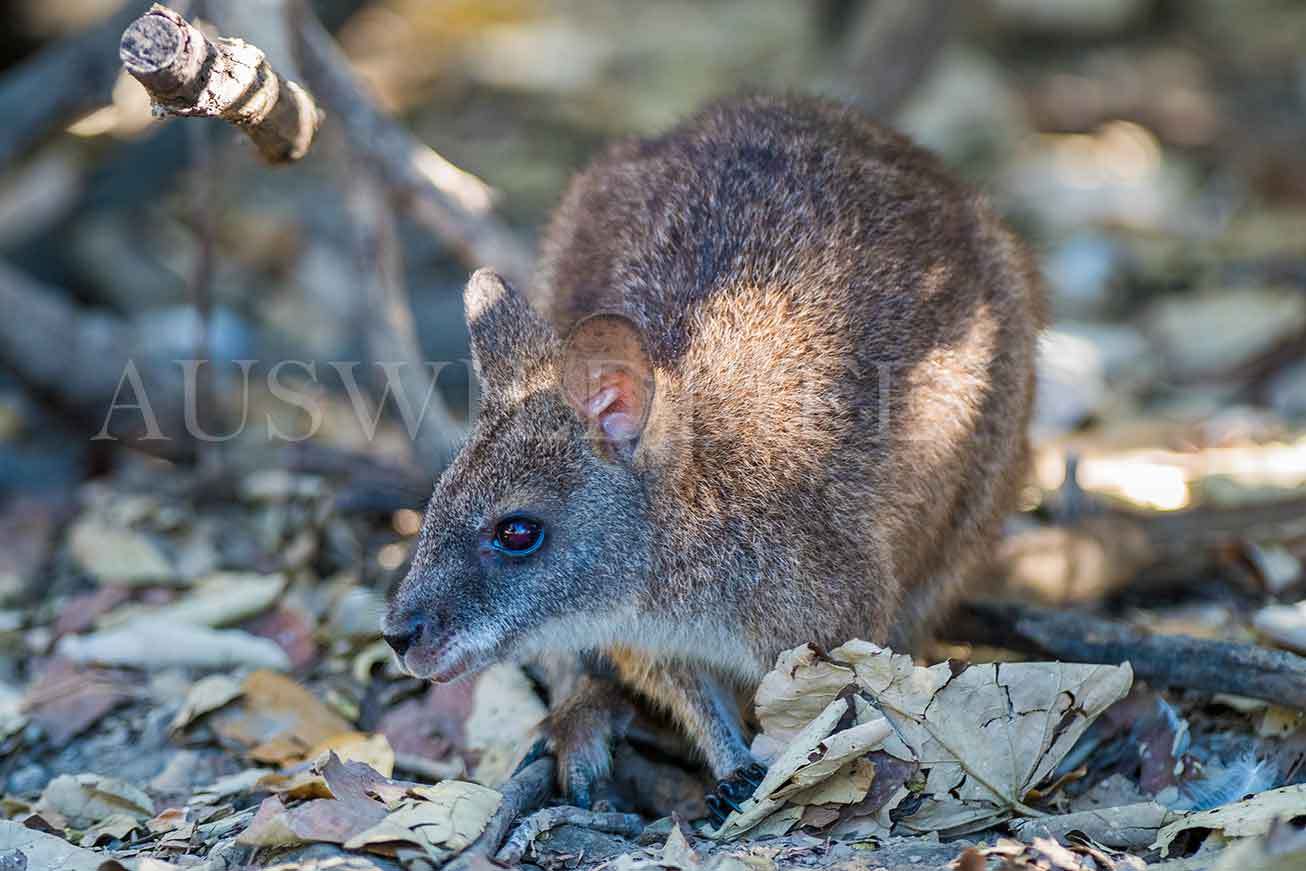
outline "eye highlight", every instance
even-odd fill
[[[496,526],[490,545],[496,550],[508,556],[523,557],[535,552],[543,545],[544,537],[542,525],[525,517],[516,516],[503,519]]]

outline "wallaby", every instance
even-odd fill
[[[907,649],[985,558],[1022,479],[1044,296],[1027,251],[978,196],[925,151],[847,108],[815,99],[756,97],[718,103],[663,136],[618,143],[573,180],[543,239],[537,273],[528,296],[485,269],[473,275],[465,290],[466,317],[484,400],[470,440],[435,486],[413,559],[384,620],[384,634],[412,675],[444,682],[500,659],[582,650],[603,664],[554,705],[544,729],[566,796],[583,806],[610,765],[610,744],[630,692],[666,710],[697,744],[720,785],[708,803],[718,817],[751,791],[761,772],[748,748],[735,697],[754,688],[781,651],[807,641],[830,647],[854,637]]]

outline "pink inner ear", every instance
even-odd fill
[[[586,407],[587,415],[593,419],[599,419],[615,403],[620,399],[620,393],[616,387],[608,386],[602,388],[587,400]]]
[[[631,408],[634,386],[627,373],[610,373],[602,380],[610,382],[603,386],[586,401],[585,410],[590,419],[596,421],[606,436],[613,441],[629,441],[639,436],[641,421]]]

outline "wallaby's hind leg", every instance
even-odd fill
[[[669,713],[676,722],[704,752],[710,769],[719,782],[717,788],[706,799],[712,817],[718,825],[729,811],[754,792],[765,771],[748,750],[734,691],[709,672],[681,665],[662,663],[624,650],[611,653],[619,678]]]
[[[566,696],[555,700],[541,729],[547,749],[557,758],[560,786],[569,803],[582,807],[590,807],[596,787],[611,775],[612,742],[625,733],[635,712],[628,692],[634,692],[667,713],[696,746],[702,748],[709,768],[720,784],[706,800],[718,824],[731,809],[750,795],[765,772],[748,749],[734,690],[711,673],[676,664],[662,663],[625,649],[606,651],[604,659],[614,672],[586,673],[572,681]]]
[[[682,665],[657,661],[628,650],[609,651],[619,679],[669,715],[703,752],[714,776],[723,779],[755,762],[746,742],[734,691],[709,672]]]

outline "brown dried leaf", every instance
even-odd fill
[[[417,787],[411,791],[423,800],[405,802],[373,827],[349,840],[344,846],[349,849],[404,843],[416,844],[438,858],[445,851],[458,851],[472,843],[481,833],[503,799],[499,792],[474,783],[459,781],[445,781],[432,787]]]
[[[322,771],[333,757],[337,763],[348,762],[361,763],[384,781],[393,773],[395,756],[384,735],[369,735],[357,732],[347,732],[335,737],[310,751],[313,762],[300,764],[288,770],[265,775],[258,783],[258,788],[276,792],[286,799],[329,798],[333,796]]]
[[[129,606],[111,611],[97,622],[100,628],[128,626],[141,621],[158,621],[215,628],[228,626],[265,611],[279,598],[286,581],[284,575],[220,572],[204,577],[194,587],[170,602],[154,606]]]
[[[874,780],[849,762],[877,750],[919,767],[926,778],[919,808],[899,823],[914,831],[964,834],[1029,811],[1022,802],[1033,787],[1043,781],[1096,717],[1127,693],[1133,678],[1129,666],[1094,666],[1053,663],[986,664],[955,672],[948,662],[922,669],[909,658],[861,641],[851,641],[821,657],[810,645],[787,651],[759,689],[759,720],[789,740],[752,797],[727,819],[713,837],[733,837],[761,823],[788,801],[793,806],[862,800]],[[795,734],[795,711],[809,712],[818,702],[826,706]],[[856,713],[854,726],[830,733],[850,711]],[[873,701],[842,693],[850,680]],[[902,786],[897,783],[888,801],[901,801]],[[846,780],[820,788],[839,771]],[[888,825],[877,817],[874,826]]]
[[[287,670],[290,664],[284,652],[274,643],[235,629],[216,630],[203,626],[142,617],[123,626],[82,636],[64,636],[55,647],[59,655],[78,662],[88,662],[157,670],[174,667],[185,667],[215,669],[245,667]]]
[[[64,659],[57,658],[50,661],[43,673],[29,688],[23,703],[23,709],[34,723],[39,724],[55,747],[62,747],[109,712],[132,700],[134,692],[119,672],[81,666]]]
[[[184,702],[170,725],[170,731],[177,732],[185,728],[196,719],[233,701],[244,692],[241,683],[229,675],[215,674],[200,679],[191,686]]]
[[[89,515],[77,521],[69,532],[68,545],[72,557],[84,571],[106,584],[129,586],[145,586],[175,580],[176,570],[157,542],[148,534],[123,526],[110,525],[107,521]]]
[[[354,733],[351,725],[293,680],[271,671],[261,670],[250,674],[243,684],[244,695],[238,702],[212,715],[212,727],[219,736],[247,748],[247,755],[255,760],[280,764],[302,761],[314,748],[345,733]]]
[[[249,827],[237,837],[237,841],[242,844],[259,847],[277,847],[316,842],[343,844],[374,826],[386,816],[386,808],[376,802],[365,803],[327,799],[316,799],[288,809],[276,795],[264,800]]]
[[[112,840],[124,840],[132,832],[140,828],[140,821],[133,816],[119,813],[108,816],[88,829],[80,840],[80,846],[91,848]]]
[[[884,749],[902,759],[921,759],[927,774],[924,803],[902,823],[915,831],[943,831],[955,835],[989,826],[1022,810],[1024,797],[1032,787],[1043,781],[1097,716],[1127,694],[1133,679],[1131,667],[1040,663],[990,664],[973,666],[954,676],[947,662],[928,668],[915,667],[910,658],[862,642],[851,642],[832,652],[831,657],[853,663],[859,682],[893,724],[895,735],[884,743]]]
[[[755,709],[764,734],[786,744],[827,707],[845,687],[856,682],[855,674],[850,667],[836,664],[824,657],[811,645],[804,645],[780,654],[774,669],[763,678],[755,697]]]

